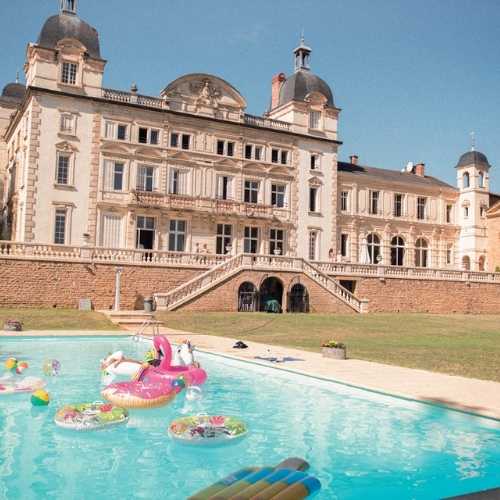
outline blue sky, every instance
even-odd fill
[[[173,79],[190,72],[206,72],[218,75],[232,83],[247,99],[249,113],[260,114],[268,107],[271,76],[282,71],[288,74],[292,71],[292,52],[303,28],[307,44],[312,47],[312,69],[332,86],[336,105],[343,110],[340,116],[341,159],[355,152],[363,164],[399,169],[409,161],[427,163],[427,173],[455,184],[455,165],[460,154],[470,148],[470,132],[475,131],[477,148],[485,153],[493,166],[491,189],[500,193],[500,129],[498,116],[500,109],[500,2],[496,0],[422,0],[418,2],[387,0],[219,0],[212,2],[173,0],[79,0],[79,15],[100,31],[102,54],[108,61],[105,77],[105,86],[127,89],[136,81],[141,93],[156,95]],[[58,0],[0,0],[0,86],[14,79],[17,69],[22,69],[27,41],[35,41],[44,20],[58,10]]]

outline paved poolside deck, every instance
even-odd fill
[[[163,328],[160,333],[166,334],[175,343],[187,338],[200,350],[215,353],[223,354],[232,358],[250,360],[257,363],[282,369],[292,370],[299,373],[316,376],[373,390],[409,398],[448,406],[464,411],[471,412],[494,418],[500,419],[500,383],[449,375],[433,372],[353,359],[341,360],[325,358],[319,353],[246,341],[249,349],[232,349],[237,339],[233,339],[200,334],[195,334]],[[288,361],[276,363],[255,359],[257,357],[267,357],[288,358]]]
[[[232,349],[237,339],[226,338],[161,328],[161,333],[166,335],[174,342],[179,342],[188,337],[200,351],[223,355],[236,359],[243,359],[267,366],[294,371],[301,374],[312,375],[364,388],[409,398],[448,406],[464,411],[476,413],[493,418],[500,419],[500,383],[468,378],[353,359],[339,360],[324,358],[318,353],[246,341],[248,349]],[[38,337],[49,336],[129,336],[133,332],[124,330],[104,331],[26,331],[3,336],[10,337],[33,336]],[[287,361],[276,363],[255,358],[276,357]]]

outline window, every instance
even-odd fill
[[[278,184],[271,184],[271,205],[278,208],[285,208],[285,198],[286,186]]]
[[[348,253],[348,234],[341,234],[340,248],[340,252],[342,257],[347,257]]]
[[[178,148],[181,147],[181,148],[186,150],[190,149],[191,136],[188,134],[181,134],[176,132],[172,132],[170,138],[170,146],[174,148]]]
[[[468,172],[466,172],[463,174],[463,178],[462,187],[465,189],[470,187],[470,176]]]
[[[141,249],[153,249],[155,241],[155,217],[139,216],[137,217],[136,234],[136,248]]]
[[[64,208],[57,208],[55,212],[54,237],[54,244],[60,244],[64,245],[66,242],[66,232],[67,210]]]
[[[258,203],[258,199],[259,183],[258,181],[245,180],[244,187],[244,202],[247,203],[254,203],[254,204]]]
[[[405,244],[403,238],[399,236],[394,236],[391,241],[391,266],[403,266],[404,264]]]
[[[136,190],[141,191],[147,191],[152,192],[155,188],[154,184],[155,171],[155,167],[142,165],[138,167]]]
[[[262,146],[255,145],[251,144],[246,144],[245,147],[245,158],[248,159],[254,159],[258,161],[260,161],[264,158],[262,154],[263,150]]]
[[[234,153],[235,143],[233,142],[221,140],[217,140],[217,144],[216,151],[218,155],[234,156]]]
[[[316,231],[310,231],[309,234],[309,249],[308,247],[309,260],[313,261],[318,259],[317,258],[317,248],[318,232]]]
[[[415,246],[415,267],[428,267],[428,244],[426,240],[422,238],[417,238]]]
[[[170,220],[169,229],[169,246],[168,250],[171,251],[183,252],[185,250],[186,228],[186,221],[182,220]]]
[[[124,165],[123,163],[113,162],[112,169],[113,167],[112,174],[113,190],[116,191],[122,191],[123,189],[124,171]]]
[[[61,81],[62,83],[70,85],[76,85],[76,80],[78,68],[78,64],[65,62],[62,64]]]
[[[231,250],[232,244],[232,225],[226,224],[217,224],[216,250],[216,254],[222,255],[229,254]]]
[[[379,209],[378,205],[379,201],[379,191],[370,191],[370,214],[378,214],[378,209]]]
[[[447,265],[451,265],[453,261],[453,246],[452,244],[448,244],[446,250],[446,263]]]
[[[369,260],[371,264],[378,264],[382,260],[380,243],[380,239],[378,235],[372,233],[367,236],[367,245]]]
[[[232,198],[232,178],[228,176],[224,175],[217,175],[217,189],[216,198],[223,200],[227,200]]]
[[[341,211],[342,211],[346,212],[348,209],[348,205],[349,195],[348,191],[342,191],[341,194]]]
[[[486,213],[486,207],[483,205],[481,205],[480,208],[480,217],[485,217]]]
[[[60,128],[60,132],[70,134],[74,133],[74,125],[75,119],[74,115],[67,113],[63,113],[62,115],[61,113]]]
[[[485,271],[485,258],[484,256],[480,256],[478,260],[478,270],[481,271]]]
[[[479,172],[478,179],[478,186],[479,188],[483,188],[485,187],[484,182],[484,174],[481,172]]]
[[[257,227],[244,227],[244,253],[251,253],[255,254],[258,253],[258,234],[259,232]]]
[[[418,197],[417,200],[417,219],[422,220],[426,219],[426,201],[427,201],[425,197]]]
[[[109,191],[123,191],[125,184],[125,164],[120,161],[106,161],[104,164],[104,173],[103,177],[104,181],[104,190]]]
[[[105,124],[104,132],[105,137],[109,139],[119,140],[123,141],[128,139],[128,125],[120,123],[110,122],[112,121],[106,121]]]
[[[271,152],[271,162],[274,163],[288,164],[288,151],[279,149],[273,148]]]
[[[58,153],[57,158],[56,179],[56,183],[62,185],[70,185],[70,165],[71,155],[64,153]]]
[[[309,127],[312,129],[320,129],[321,112],[317,111],[310,111],[309,116]]]
[[[320,155],[318,154],[311,154],[310,159],[310,169],[312,170],[316,170],[320,168]]]
[[[270,242],[269,251],[270,255],[284,255],[284,231],[281,229],[270,229]]]
[[[451,223],[452,221],[452,214],[453,206],[448,204],[447,206],[446,204],[446,223]]]
[[[471,268],[470,256],[464,256],[462,259],[462,269],[465,270],[469,271]]]
[[[403,195],[401,194],[394,194],[394,212],[393,212],[395,217],[401,217],[403,213]]]
[[[159,145],[159,129],[154,129],[143,127],[139,127],[138,132],[138,142],[144,144]]]
[[[312,212],[318,212],[318,188],[316,187],[310,187],[309,192],[309,211]]]
[[[464,218],[468,218],[469,216],[469,206],[465,206],[464,209]]]

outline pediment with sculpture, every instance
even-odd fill
[[[213,75],[205,74],[189,74],[172,81],[162,92],[160,96],[167,100],[171,109],[190,112],[218,116],[221,112],[232,113],[237,117],[247,106],[245,99],[241,95],[234,87],[224,80]]]

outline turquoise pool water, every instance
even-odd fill
[[[99,358],[119,348],[132,357],[141,358],[148,346],[124,338],[11,339],[2,338],[0,342],[0,364],[10,355],[27,361],[31,364],[26,374],[41,377],[44,359],[55,358],[61,362],[61,376],[49,380],[48,390],[53,398],[48,408],[32,408],[27,394],[0,397],[0,499],[37,499],[41,498],[72,499],[181,499],[239,468],[250,465],[274,464],[289,456],[301,456],[311,463],[311,472],[321,480],[323,487],[317,499],[428,499],[444,497],[500,485],[500,423],[432,406],[371,393],[309,378],[208,355],[197,356],[209,373],[202,402],[189,403],[182,395],[165,408],[132,412],[128,425],[95,432],[77,433],[57,428],[53,422],[56,409],[65,403],[94,401],[100,398]],[[227,447],[206,449],[182,446],[170,440],[166,432],[169,421],[191,411],[239,416],[247,422],[251,432],[245,440]]]

